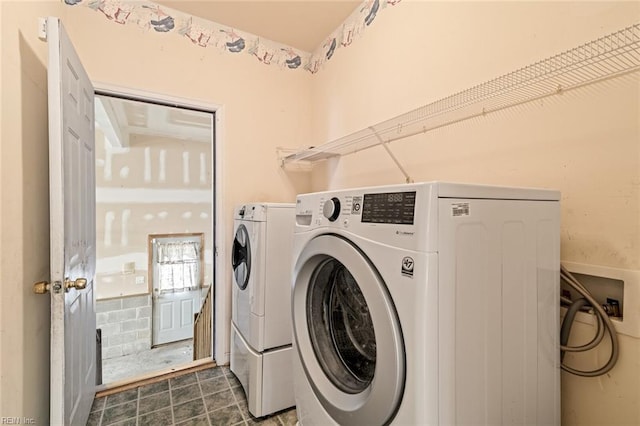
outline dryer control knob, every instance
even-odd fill
[[[340,213],[340,200],[334,196],[332,199],[328,200],[324,203],[323,210],[323,214],[328,220],[332,222],[336,220]]]

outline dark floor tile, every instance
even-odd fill
[[[235,388],[231,390],[233,391],[236,396],[237,403],[239,407],[241,412],[246,420],[250,419],[252,416],[249,412],[248,408],[248,404],[246,398],[244,397],[244,393],[240,392],[241,394],[239,398],[238,395],[238,388]]]
[[[201,398],[202,395],[198,383],[171,390],[172,403],[175,405],[192,400],[197,398]]]
[[[196,374],[194,373],[188,373],[190,374],[186,374],[172,378],[170,380],[170,384],[172,389],[181,387],[192,384],[197,382]]]
[[[234,374],[232,373],[231,373],[226,376],[229,382],[231,388],[241,386],[241,384]]]
[[[278,416],[281,422],[284,426],[295,426],[298,422],[296,409],[294,408],[279,414]]]
[[[281,426],[281,424],[276,413],[268,416],[258,417],[253,416],[248,410],[248,409],[245,403],[241,408],[241,411],[246,420],[249,425],[255,425],[259,424],[265,426]]]
[[[136,426],[137,422],[137,419],[135,418],[130,418],[132,419],[125,420],[125,421],[112,424],[112,426]]]
[[[209,426],[209,422],[208,417],[207,415],[202,416],[187,420],[181,423],[180,423],[176,425],[183,426]]]
[[[104,409],[106,398],[107,397],[101,397],[99,398],[95,398],[92,405],[91,409],[91,413],[92,412]]]
[[[102,411],[95,411],[91,413],[90,414],[87,422],[87,426],[98,426],[100,425],[101,417],[103,413]]]
[[[224,375],[224,373],[221,367],[214,367],[216,368],[212,368],[204,370],[199,371],[196,373],[200,381],[210,379]]]
[[[173,421],[170,407],[164,409],[139,416],[138,421],[138,426],[170,426],[174,424]]]
[[[202,390],[202,394],[205,395],[218,392],[229,389],[229,385],[226,378],[222,376],[208,380],[200,381],[200,386]]]
[[[213,426],[223,426],[232,425],[243,421],[242,415],[236,406],[232,405],[209,413],[210,421]]]
[[[235,387],[231,389],[238,402],[245,401],[246,403],[246,395],[243,388],[241,387]]]
[[[169,389],[168,379],[160,382],[154,383],[148,385],[142,386],[139,389],[140,393],[139,394],[140,398],[159,393],[170,390]]]
[[[246,402],[241,402],[243,403],[238,403],[239,408],[242,415],[245,420],[252,420],[250,419],[254,418],[249,411]]]
[[[255,417],[250,413],[246,410],[243,411],[249,425],[253,425],[274,426],[276,425],[281,426],[283,425],[288,426],[295,426],[297,423],[297,418],[295,408],[291,408],[293,409],[284,410],[265,416],[258,418]]]
[[[170,407],[171,405],[170,393],[168,391],[166,392],[158,393],[145,398],[141,398],[139,401],[138,415],[144,414],[155,411],[159,410],[166,407]]]
[[[270,417],[265,417],[259,418],[251,417],[251,418],[247,420],[247,424],[250,425],[273,426],[282,426],[280,422],[277,417],[278,416],[272,416]]]
[[[201,397],[200,399],[193,400],[188,402],[173,406],[174,419],[176,423],[195,417],[199,416],[206,413],[205,407]]]
[[[102,425],[109,425],[123,421],[131,418],[135,418],[137,413],[137,400],[118,405],[107,407],[105,408],[102,420]]]
[[[223,408],[233,404],[236,405],[236,400],[231,390],[226,390],[215,393],[206,395],[204,397],[205,404],[208,411],[211,412],[221,408]]]
[[[105,407],[109,407],[115,405],[121,404],[127,402],[137,399],[138,395],[138,388],[125,391],[113,394],[106,397],[106,403]]]

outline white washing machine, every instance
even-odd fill
[[[297,415],[302,426],[338,424],[343,425],[422,424],[441,425],[560,424],[559,311],[559,193],[555,191],[431,182],[298,195],[294,244],[294,283],[292,303],[294,338],[294,378]]]
[[[259,417],[293,406],[295,402],[293,394],[292,357],[292,333],[290,311],[291,290],[292,248],[295,209],[293,204],[255,203],[238,206],[234,212],[234,239],[232,249],[233,284],[232,301],[232,318],[230,368],[242,385],[247,397],[248,409],[254,416]]]

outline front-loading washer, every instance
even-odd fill
[[[463,424],[560,424],[559,312],[559,195],[557,191],[432,182],[354,189],[299,195],[296,207],[292,308],[294,339],[294,385],[298,419],[302,425]]]
[[[256,418],[294,406],[292,364],[292,335],[290,311],[292,246],[295,208],[294,204],[274,203],[249,203],[237,207],[234,211],[234,240],[232,246],[232,261],[233,275],[230,368],[242,385],[246,395],[249,410]]]

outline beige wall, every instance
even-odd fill
[[[276,147],[302,144],[309,139],[310,115],[310,74],[302,70],[287,70],[263,65],[249,55],[237,56],[195,46],[176,35],[142,31],[138,27],[118,25],[86,7],[69,7],[56,0],[41,2],[1,0],[2,18],[0,40],[3,58],[0,85],[2,104],[0,154],[2,182],[12,183],[1,191],[1,232],[0,355],[0,416],[34,416],[39,424],[48,424],[49,350],[49,298],[32,295],[32,282],[48,279],[48,204],[46,43],[36,39],[37,17],[52,15],[61,18],[91,79],[98,82],[222,106],[219,144],[224,173],[220,188],[223,192],[226,242],[232,242],[232,209],[235,204],[248,201],[292,202],[297,192],[309,191],[309,176],[302,174],[288,175],[277,167]],[[230,264],[230,254],[226,247],[220,247],[221,263]],[[227,274],[220,290],[230,289],[231,275]]]
[[[0,6],[0,36],[2,63],[0,83],[1,100],[0,171],[2,186],[0,194],[0,334],[0,416],[27,416],[35,419],[38,424],[48,424],[49,376],[49,296],[35,296],[31,289],[32,283],[48,279],[49,267],[48,154],[47,118],[46,43],[37,39],[37,17],[60,13],[62,6],[59,2],[15,2],[1,1]]]
[[[0,416],[33,415],[40,424],[48,424],[48,298],[31,294],[31,283],[48,277],[47,129],[46,122],[46,44],[36,39],[36,17],[53,15],[61,17],[93,81],[223,105],[221,138],[226,242],[232,241],[231,208],[243,201],[293,201],[295,193],[316,189],[403,182],[403,177],[379,147],[319,166],[311,178],[303,173],[287,174],[276,166],[276,146],[312,146],[365,127],[638,21],[638,3],[548,2],[404,2],[379,14],[374,24],[347,49],[341,49],[317,75],[265,66],[248,55],[236,56],[194,46],[179,37],[118,25],[86,7],[66,7],[56,0],[46,2],[0,1],[0,40],[3,58],[0,70],[0,183],[0,208]],[[638,82],[625,77],[394,144],[393,149],[416,181],[438,179],[553,187],[563,191],[563,259],[640,270],[639,227]],[[564,424],[639,424],[639,391],[638,340],[623,336],[620,365],[608,376],[598,379],[576,379],[563,376]],[[223,261],[229,264],[228,251],[222,246]],[[221,286],[230,287],[229,275]]]
[[[640,177],[638,139],[638,79],[632,76],[606,82],[494,114],[391,144],[393,150],[415,180],[449,180],[559,188],[563,193],[563,259],[630,269],[640,269],[640,199],[637,184]],[[362,38],[329,62],[313,81],[314,145],[342,136],[530,64],[639,21],[640,5],[636,2],[407,2],[384,11]],[[314,174],[315,189],[404,182],[404,178],[380,146],[371,150],[331,161]]]
[[[390,144],[393,151],[415,181],[441,180],[555,188],[562,191],[562,260],[638,271],[640,267],[640,87],[637,73],[472,120]],[[340,50],[313,79],[313,144],[318,145],[419,107],[640,21],[640,2],[429,2],[405,1],[384,11],[362,37],[348,49]],[[563,424],[640,424],[640,367],[637,363],[640,340],[622,334],[620,362],[610,374],[596,379],[575,378],[562,373]],[[380,146],[320,164],[313,172],[315,190],[405,182],[404,177]],[[603,348],[580,362],[588,369],[605,363],[609,353]],[[638,306],[639,300],[625,302],[629,306]]]

